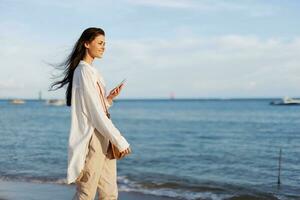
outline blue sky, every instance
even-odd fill
[[[106,82],[108,91],[126,77],[127,83],[118,98],[169,98],[170,94],[174,92],[176,98],[232,98],[300,96],[300,18],[299,13],[300,1],[282,1],[272,0],[268,1],[198,0],[131,0],[109,1],[78,1],[0,0],[0,23],[1,27],[0,38],[1,42],[0,51],[1,66],[0,83],[0,98],[37,98],[38,91],[42,91],[44,98],[64,98],[64,88],[51,93],[47,91],[51,82],[51,73],[56,73],[46,62],[58,63],[64,60],[71,50],[74,44],[84,29],[92,26],[104,28],[106,34],[106,49],[103,59],[94,61],[94,65],[103,75]]]

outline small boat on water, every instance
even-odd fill
[[[16,105],[20,104],[24,104],[26,102],[24,100],[20,99],[13,99],[9,101],[11,102],[9,103],[14,104],[18,104]]]
[[[66,103],[64,99],[50,99],[46,101],[47,105],[54,106],[61,106],[66,105]]]
[[[285,97],[281,100],[277,101],[273,101],[269,104],[274,105],[300,105],[300,99],[294,99],[289,97]]]

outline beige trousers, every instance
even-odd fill
[[[75,182],[76,184],[76,192],[72,200],[94,200],[98,190],[98,200],[118,200],[117,171],[117,159],[111,159],[113,160],[107,158],[104,153],[105,151],[101,142],[104,136],[102,136],[96,129],[92,136],[89,142],[89,150],[85,161],[85,165],[83,169],[78,177]]]

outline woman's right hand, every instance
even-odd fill
[[[131,148],[129,146],[128,148],[121,152],[120,151],[121,155],[122,158],[128,154],[132,153],[131,152]]]
[[[122,84],[116,87],[110,91],[109,98],[113,99],[112,100],[117,97],[120,93],[122,88],[123,88],[124,84],[123,82]]]

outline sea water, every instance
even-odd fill
[[[273,106],[269,104],[272,99],[209,99],[205,100],[188,99],[184,100],[117,100],[110,109],[111,117],[114,124],[130,143],[132,150],[130,156],[118,161],[118,183],[120,191],[133,191],[162,196],[168,196],[180,199],[207,199],[218,200],[235,198],[242,199],[300,199],[300,106]],[[61,184],[65,183],[67,164],[67,152],[70,123],[70,108],[66,106],[49,106],[43,101],[27,100],[25,104],[19,105],[10,104],[8,100],[0,100],[0,180],[19,180],[37,182],[47,182]],[[280,185],[278,185],[278,169],[280,148],[282,152],[281,161]]]

